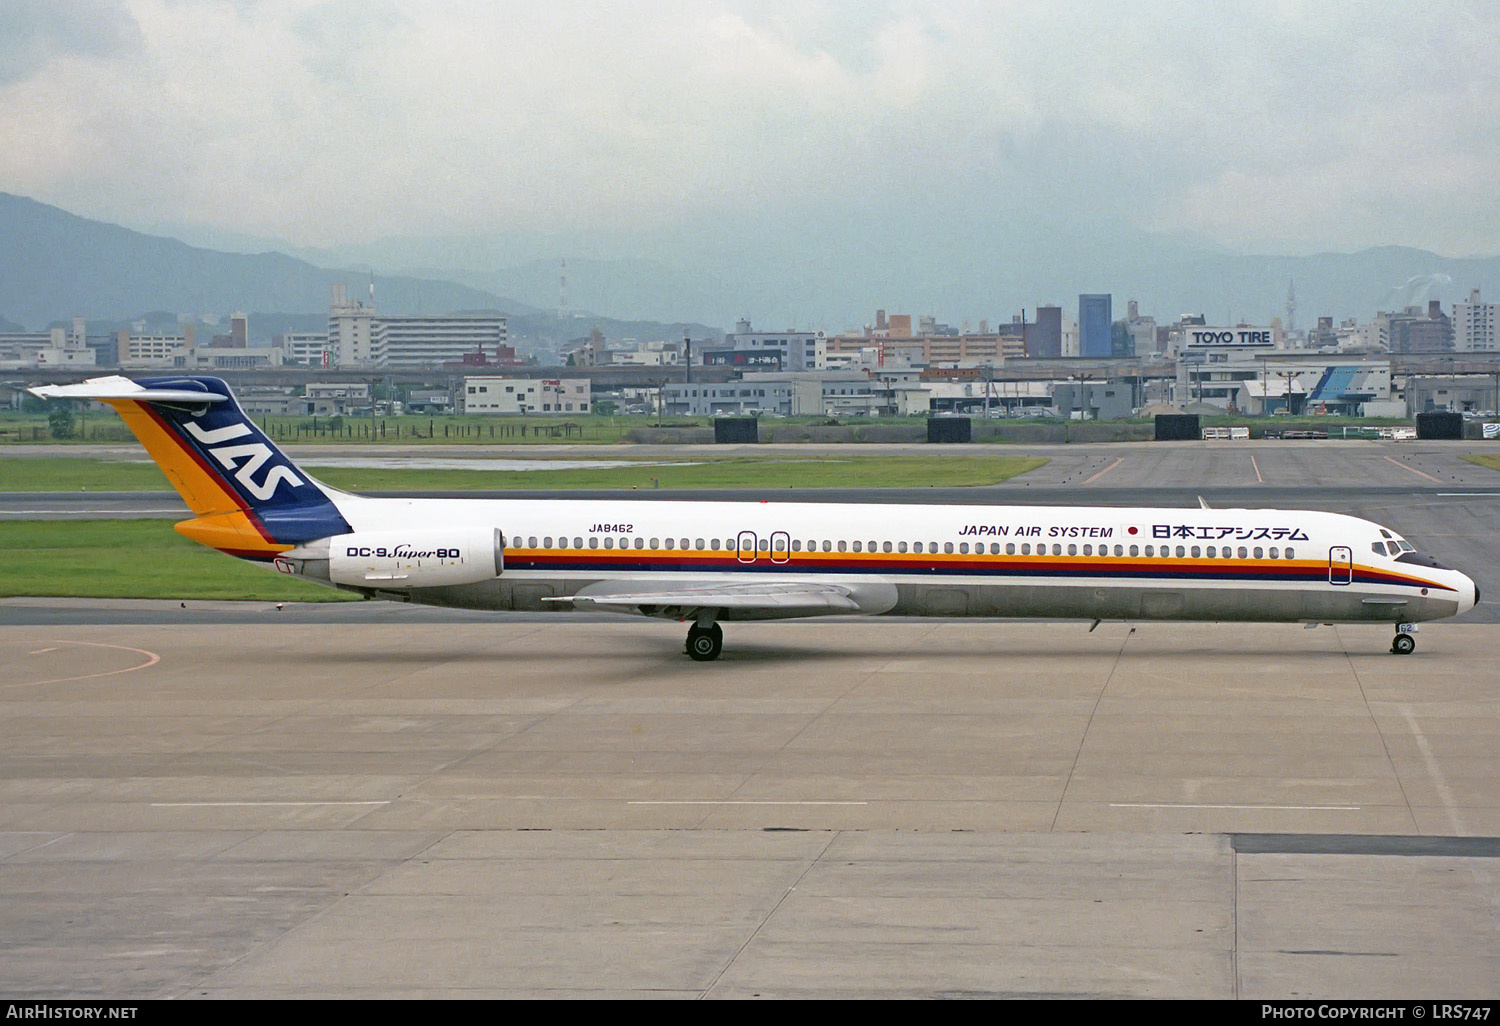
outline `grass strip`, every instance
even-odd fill
[[[881,488],[958,487],[996,484],[1045,464],[1045,458],[973,454],[929,456],[901,455],[811,458],[733,457],[678,464],[526,471],[329,467],[307,466],[308,472],[332,486],[351,491],[501,490],[520,489],[783,488]],[[168,484],[155,465],[70,457],[0,458],[0,492],[163,490]]]
[[[44,521],[0,521],[0,551],[6,552],[6,571],[0,575],[0,596],[292,601],[348,601],[355,597],[210,550],[177,534],[167,520],[48,520]]]

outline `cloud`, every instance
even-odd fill
[[[48,0],[9,0],[0,9],[0,86],[24,79],[57,58],[72,56],[105,58],[128,52],[141,43],[138,27],[123,2],[115,0],[70,0],[61,4]]]
[[[49,6],[27,0],[0,15],[0,97],[0,184],[98,217],[189,222],[325,245],[403,234],[530,232],[623,239],[682,237],[734,246],[730,231],[795,243],[808,230],[844,237],[849,246],[938,244],[951,237],[1034,243],[1049,226],[1078,236],[1103,226],[1191,233],[1246,247],[1284,241],[1335,248],[1384,240],[1471,251],[1500,234],[1495,171],[1500,165],[1500,33],[1489,6],[1469,2],[1132,4],[1013,0],[614,3],[554,0],[548,4],[401,0],[146,0]]]

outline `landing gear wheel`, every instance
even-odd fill
[[[718,658],[722,651],[723,635],[721,627],[716,623],[706,628],[695,625],[689,628],[686,645],[687,654],[695,661],[712,661]]]
[[[1412,653],[1416,646],[1415,640],[1410,634],[1397,634],[1393,640],[1391,647],[1391,654],[1406,655]]]

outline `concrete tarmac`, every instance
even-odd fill
[[[1389,656],[1389,627],[1061,623],[837,619],[728,626],[724,658],[706,666],[685,659],[680,625],[579,614],[502,616],[377,604],[302,607],[13,599],[0,602],[0,987],[6,998],[592,997],[1031,997],[1496,999],[1500,983],[1500,692],[1497,688],[1500,476],[1457,459],[1476,443],[1260,442],[1052,447],[1046,468],[994,488],[755,494],[755,498],[1192,505],[1338,509],[1377,520],[1479,581],[1487,600],[1461,620],[1422,625],[1415,655]],[[0,518],[50,502],[50,515],[180,515],[175,495],[0,497]]]
[[[1151,624],[1006,623],[844,620],[730,625],[719,663],[687,661],[678,624],[564,616],[482,622],[312,624],[0,626],[0,978],[7,997],[816,997],[1491,998],[1500,990],[1500,714],[1492,625],[1426,624],[1414,656],[1388,655],[1388,628]]]

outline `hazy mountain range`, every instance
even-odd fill
[[[1318,315],[1366,320],[1376,312],[1440,298],[1446,307],[1476,287],[1500,299],[1500,257],[1454,258],[1397,246],[1299,256],[1259,256],[1228,253],[1194,241],[1117,229],[1097,239],[1084,229],[986,229],[961,239],[860,240],[810,227],[797,234],[755,232],[751,226],[724,226],[722,236],[674,246],[659,238],[599,240],[515,234],[451,238],[401,238],[323,251],[300,248],[257,240],[186,228],[178,232],[198,245],[79,217],[21,196],[0,195],[0,318],[32,327],[74,317],[128,320],[153,310],[199,313],[319,314],[326,311],[331,283],[346,282],[352,297],[364,298],[373,272],[377,309],[392,314],[498,310],[508,315],[513,336],[563,339],[585,335],[595,324],[610,337],[665,338],[710,334],[748,316],[760,327],[847,330],[872,321],[877,306],[893,313],[932,314],[955,327],[1000,321],[1041,304],[1060,304],[1072,317],[1081,292],[1111,292],[1116,317],[1123,317],[1128,298],[1163,323],[1183,313],[1203,313],[1210,323],[1265,323],[1285,313],[1289,283],[1295,283],[1298,326],[1310,326]],[[566,320],[559,318],[566,258]],[[642,255],[580,257],[605,250]]]

